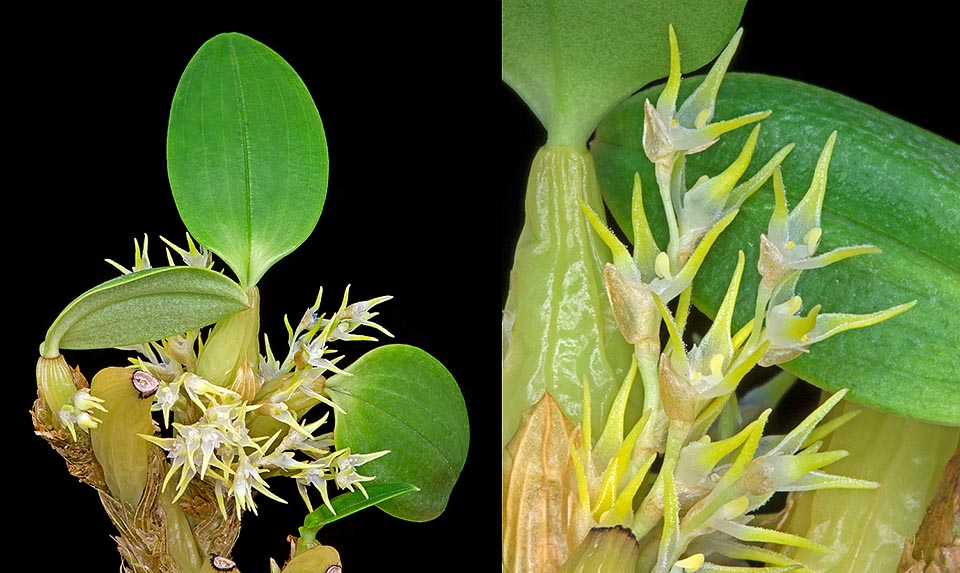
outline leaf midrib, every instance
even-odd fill
[[[248,287],[253,285],[246,284],[250,281],[252,262],[252,196],[251,191],[249,157],[250,153],[247,120],[243,87],[240,75],[239,59],[237,57],[233,39],[231,36],[228,43],[230,49],[231,63],[233,68],[238,100],[238,111],[240,116],[239,120],[241,136],[241,144],[244,167],[244,181],[246,217],[246,226],[244,230],[246,236],[245,247],[247,256],[243,263],[245,267],[245,276],[240,278],[243,285]]]

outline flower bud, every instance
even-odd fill
[[[604,281],[615,319],[620,330],[627,342],[631,344],[658,346],[654,339],[659,332],[660,318],[649,287],[641,282],[628,280],[617,267],[611,264],[607,264],[603,271]]]
[[[58,413],[64,405],[68,405],[78,388],[74,378],[74,373],[62,356],[62,354],[54,358],[41,357],[38,361],[36,371],[39,395],[46,406],[48,413]],[[50,417],[55,427],[61,428],[62,426],[59,416],[51,415]]]
[[[660,371],[659,380],[661,400],[666,414],[670,420],[688,423],[693,423],[697,415],[699,395],[686,377],[679,374],[673,366],[671,359],[663,354],[660,361]]]
[[[246,356],[237,371],[232,383],[229,388],[241,396],[241,399],[245,402],[252,402],[260,388],[262,382],[253,369],[247,357]]]

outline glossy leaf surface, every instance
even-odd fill
[[[93,288],[78,297],[63,310],[48,330],[44,344],[44,355],[56,356],[59,349],[95,349],[130,345],[159,339],[211,324],[227,316],[247,308],[246,298],[240,286],[226,276],[211,270],[195,267],[161,267],[127,274]]]
[[[391,453],[358,467],[359,474],[376,477],[376,483],[410,483],[421,490],[383,503],[379,507],[391,515],[413,521],[425,521],[437,517],[443,510],[465,462],[469,440],[469,429],[466,408],[455,380],[439,361],[418,348],[404,345],[387,345],[372,350],[346,369],[352,376],[335,375],[327,383],[328,396],[347,413],[336,412],[335,442],[338,449],[349,447],[353,453],[370,453],[388,449]]]
[[[332,513],[326,505],[321,506],[306,516],[304,520],[304,524],[300,529],[301,536],[306,532],[315,532],[326,525],[355,513],[366,508],[371,507],[404,494],[417,491],[416,487],[409,484],[399,483],[373,483],[365,486],[367,497],[359,490],[342,494],[330,500],[336,513]]]
[[[581,148],[597,124],[610,110],[631,93],[652,81],[666,76],[668,71],[668,25],[673,24],[683,51],[683,69],[688,71],[701,67],[718,54],[732,35],[741,17],[746,0],[683,0],[670,2],[609,0],[585,2],[574,0],[555,0],[547,2],[505,0],[502,4],[502,77],[520,96],[534,112],[546,128],[552,143]]]
[[[299,76],[281,57],[258,41],[238,33],[220,34],[204,44],[189,63],[178,85],[171,108],[167,141],[168,176],[179,213],[191,234],[223,259],[234,270],[243,286],[253,286],[271,265],[301,244],[316,226],[324,201],[327,182],[328,160],[324,132],[316,106]]]
[[[797,146],[782,165],[789,205],[794,207],[807,189],[820,151],[833,129],[839,132],[829,171],[822,220],[822,253],[844,245],[872,244],[882,249],[883,254],[860,256],[803,274],[797,289],[807,309],[821,303],[825,312],[869,313],[916,299],[919,303],[907,313],[875,326],[841,334],[810,348],[810,352],[782,366],[825,390],[851,389],[848,398],[891,412],[937,424],[960,425],[960,310],[960,150],[960,146],[847,97],[795,81],[760,75],[730,74],[722,84],[717,104],[717,117],[722,120],[760,109],[773,109],[773,116],[763,121],[759,142],[747,178],[784,145],[793,142]],[[643,101],[658,96],[658,88],[639,93],[615,111],[599,128],[592,148],[604,197],[620,226],[629,234],[630,196],[634,172],[639,172],[643,182],[645,210],[662,247],[666,246],[666,227],[652,168],[642,149]],[[716,313],[739,248],[746,251],[748,263],[757,260],[759,236],[766,231],[774,203],[770,182],[745,203],[737,219],[717,241],[695,283],[694,303],[708,314]],[[748,134],[746,129],[728,135],[710,149],[687,159],[688,185],[704,174],[714,175],[733,162]],[[745,273],[734,322],[743,325],[752,311],[759,274]],[[684,80],[682,94],[691,92],[698,80]]]

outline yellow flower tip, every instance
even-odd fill
[[[718,379],[722,377],[722,368],[724,360],[721,354],[717,353],[712,356],[709,363],[711,375]]]
[[[669,258],[666,252],[660,252],[655,259],[655,269],[658,276],[659,277],[666,280],[672,280],[673,276],[670,270],[670,263]]]
[[[611,251],[614,261],[615,266],[623,273],[629,275],[633,274],[634,266],[632,257],[627,249],[604,222],[600,218],[597,214],[582,198],[578,198],[578,200],[581,210],[596,233]]]
[[[783,302],[783,307],[786,313],[790,315],[795,315],[799,311],[803,304],[802,299],[799,295],[795,295],[784,303]]]
[[[680,68],[680,57],[678,43],[675,31],[671,23],[668,27],[670,58],[670,66],[669,73],[666,84],[657,101],[656,110],[664,117],[668,117],[672,118],[676,110],[676,103],[679,91],[681,77]]]
[[[914,299],[915,300],[900,305],[895,307],[892,307],[891,310],[895,310],[897,315],[912,308],[917,304],[918,300]]]
[[[730,520],[742,515],[749,509],[749,498],[746,496],[742,496],[729,502],[722,507],[720,511],[726,520]]]
[[[785,189],[782,174],[782,169],[780,165],[777,165],[774,169],[773,175],[775,198],[775,209],[781,209],[785,211],[787,207],[786,206]]]
[[[676,562],[675,566],[683,568],[686,573],[692,573],[699,570],[705,562],[705,556],[701,553],[697,553]]]
[[[668,85],[671,81],[676,83],[676,88],[679,88],[680,73],[681,75],[680,64],[680,58],[678,42],[675,30],[672,24],[668,24],[668,29],[670,49],[670,67]],[[677,94],[673,94],[674,102]]]
[[[587,477],[582,460],[578,452],[574,441],[570,441],[569,447],[576,478],[579,505],[579,509],[582,515],[590,515],[590,498]]]
[[[707,125],[709,121],[712,117],[712,110],[708,109],[702,109],[697,115],[694,122],[695,127],[698,129],[702,128]]]
[[[818,227],[813,227],[804,235],[803,240],[808,249],[808,253],[811,254],[815,251],[820,239],[822,235],[822,228]]]

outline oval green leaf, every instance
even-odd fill
[[[808,307],[820,303],[824,312],[870,313],[916,299],[919,303],[907,313],[875,326],[843,333],[811,348],[810,352],[782,366],[825,390],[851,388],[847,398],[893,413],[938,424],[960,425],[960,259],[957,255],[960,232],[960,146],[845,96],[788,79],[748,74],[730,74],[723,83],[717,103],[718,118],[726,119],[759,109],[773,109],[773,115],[764,121],[748,177],[780,148],[793,141],[797,146],[784,163],[783,172],[790,205],[795,205],[809,185],[818,156],[831,131],[839,134],[830,167],[823,213],[823,252],[845,245],[872,244],[882,248],[882,254],[856,257],[803,274],[797,289]],[[666,229],[652,168],[642,149],[643,101],[657,97],[658,88],[641,92],[617,109],[599,128],[593,150],[604,197],[622,229],[629,229],[631,187],[635,171],[643,180],[645,209],[661,245],[666,245]],[[722,299],[738,249],[746,251],[748,261],[757,261],[759,235],[766,231],[773,204],[771,182],[744,204],[739,216],[715,244],[695,283],[694,303],[712,317]],[[748,134],[746,129],[726,135],[714,147],[687,159],[687,181],[692,182],[704,174],[714,175],[734,161]],[[752,312],[759,276],[756,272],[744,274],[735,321],[742,325]],[[681,91],[688,94],[699,80],[686,80]]]
[[[168,176],[179,213],[191,234],[231,266],[243,286],[254,286],[266,270],[305,241],[315,227],[325,199],[328,169],[327,147],[319,113],[303,81],[281,57],[258,41],[238,33],[220,34],[204,44],[189,63],[177,87],[171,109],[167,141]]]
[[[502,5],[502,78],[527,104],[547,129],[550,142],[582,149],[588,137],[602,118],[623,99],[650,82],[667,75],[669,59],[668,25],[673,24],[679,40],[684,71],[694,70],[706,64],[719,53],[733,34],[740,19],[746,0],[679,0],[670,2],[609,0],[584,2],[580,0],[557,0],[546,2],[503,0]]]
[[[301,535],[315,535],[318,530],[328,524],[363,510],[407,493],[418,491],[418,488],[412,485],[403,483],[388,483],[382,484],[372,483],[366,486],[366,497],[359,489],[334,497],[331,501],[335,514],[324,504],[306,516],[304,520],[304,524],[299,530]]]
[[[134,272],[106,282],[85,292],[69,304],[54,321],[47,333],[41,352],[48,357],[56,357],[61,349],[97,349],[130,345],[159,339],[211,324],[227,316],[247,308],[246,297],[242,288],[226,276],[207,269],[195,267],[163,267]]]
[[[389,449],[391,453],[363,465],[360,474],[375,476],[379,483],[408,483],[420,488],[419,492],[382,503],[378,506],[390,515],[412,521],[427,521],[440,515],[446,506],[449,496],[464,465],[469,442],[469,427],[466,407],[456,382],[443,365],[423,350],[407,345],[387,345],[368,352],[346,370],[353,376],[334,375],[327,383],[328,395],[344,412],[337,411],[334,436],[337,449],[349,447],[353,453],[370,453]]]

